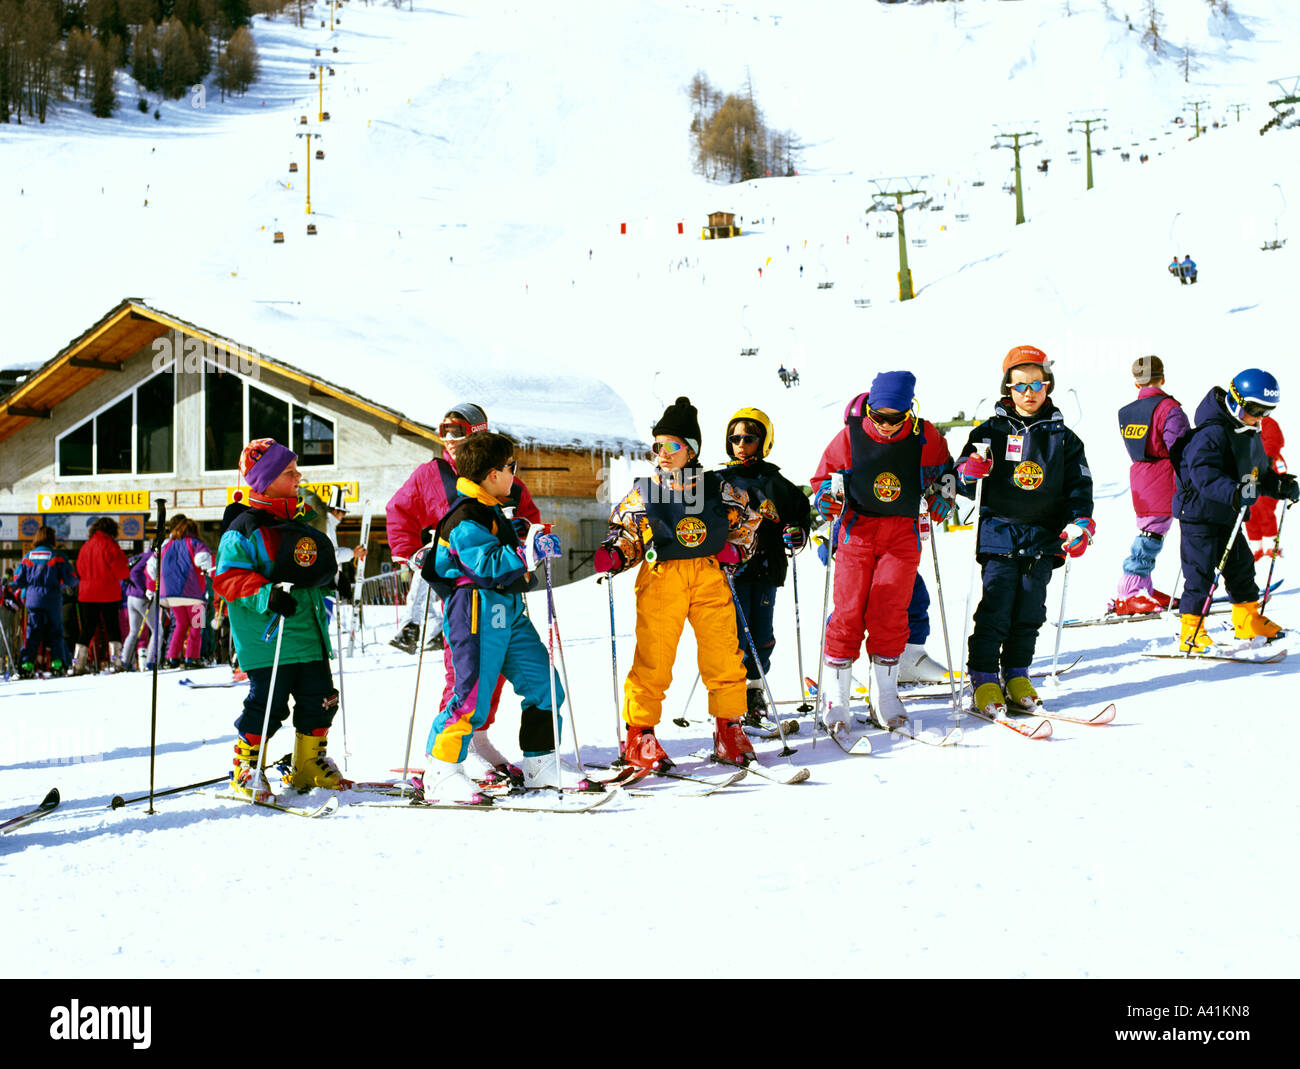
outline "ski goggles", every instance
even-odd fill
[[[445,441],[457,441],[468,437],[471,431],[470,424],[460,421],[443,421],[438,428],[438,436]]]
[[[881,425],[891,426],[895,426],[905,421],[909,416],[909,412],[886,412],[868,407],[868,416],[874,422]]]
[[[1036,393],[1045,388],[1046,382],[1042,380],[1036,380],[1026,383],[1017,383],[1009,384],[1010,389],[1022,395],[1028,392],[1032,392]]]
[[[755,434],[733,434],[728,436],[727,441],[732,445],[752,445],[760,442],[760,436]]]
[[[682,442],[656,442],[651,445],[651,453],[656,456],[660,455],[669,456],[673,455],[686,447]]]
[[[1247,400],[1241,406],[1244,412],[1253,417],[1262,417],[1270,414],[1273,410],[1275,406],[1252,400]]]

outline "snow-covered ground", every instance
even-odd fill
[[[765,408],[777,426],[773,460],[802,482],[839,425],[840,408],[881,369],[913,368],[924,416],[986,413],[1006,349],[1030,342],[1056,359],[1059,405],[1084,439],[1097,483],[1098,542],[1070,571],[1069,616],[1102,611],[1133,535],[1125,453],[1113,423],[1136,355],[1159,353],[1186,407],[1246,365],[1273,369],[1285,393],[1278,420],[1290,431],[1295,246],[1260,252],[1287,216],[1300,133],[1257,134],[1300,40],[1300,14],[1279,0],[1240,0],[1224,22],[1198,0],[1164,3],[1170,41],[1190,41],[1200,63],[1188,83],[1097,3],[927,5],[661,3],[348,7],[337,33],[257,22],[268,75],[242,102],[167,105],[159,122],[124,107],[122,120],[99,125],[70,108],[45,128],[0,129],[0,196],[6,253],[0,296],[9,363],[41,361],[127,294],[347,384],[355,379],[415,418],[436,419],[447,397],[525,369],[598,375],[627,401],[643,430],[681,392],[700,404],[706,462],[719,461],[726,416],[744,404]],[[673,947],[635,962],[644,975],[1286,976],[1295,973],[1297,927],[1288,901],[1297,843],[1287,755],[1277,738],[1293,662],[1262,668],[1144,660],[1138,651],[1173,636],[1166,623],[1064,631],[1062,658],[1084,657],[1047,699],[1066,712],[1119,702],[1111,727],[1060,726],[1049,744],[967,721],[964,744],[945,751],[906,742],[863,760],[799,742],[811,781],[791,788],[750,780],[710,799],[632,798],[585,817],[343,811],[315,823],[187,795],[110,813],[107,799],[148,787],[150,681],[134,676],[1,685],[0,819],[30,806],[57,783],[66,801],[55,816],[3,840],[4,975],[228,975],[238,902],[310,884],[313,939],[348,975],[594,974],[620,945]],[[726,89],[750,77],[773,126],[794,128],[809,145],[800,177],[718,188],[690,174],[685,85],[698,69]],[[350,773],[372,779],[403,763],[416,663],[386,646],[344,662]],[[556,592],[584,760],[612,757],[615,731],[606,592],[589,581]],[[191,690],[160,680],[157,783],[164,787],[219,775],[228,764],[239,690]],[[871,178],[919,174],[944,211],[908,213],[917,300],[896,302],[896,240],[877,240]],[[337,75],[326,82],[325,160],[311,170],[319,237],[306,238],[296,116],[316,111],[311,50],[338,43]],[[957,644],[971,559],[969,533],[939,536],[949,624]],[[1039,129],[1045,143],[1024,155],[1028,225],[1014,228],[1008,152],[987,147],[1006,129]],[[674,755],[704,743],[707,727],[675,728],[694,676],[689,631],[660,734]],[[273,976],[303,938],[291,911],[258,927],[251,967]],[[805,671],[815,669],[823,570],[806,554],[799,570]],[[1067,118],[1103,107],[1111,129],[1094,141],[1097,188],[1086,194]],[[790,585],[778,602],[777,699],[799,696]],[[701,243],[698,228],[715,208],[744,216],[745,238]],[[632,658],[632,589],[616,581],[620,669]],[[414,722],[418,755],[441,680],[428,663]],[[1210,100],[1219,128],[1190,144],[1185,100]],[[1163,270],[1175,252],[1199,261],[1200,284],[1181,288]],[[1300,612],[1293,580],[1268,608],[1285,625]],[[518,712],[507,691],[495,740],[512,747]],[[1158,586],[1172,582],[1176,538],[1157,565]],[[797,366],[803,385],[786,391],[774,372]],[[917,715],[937,726],[947,710],[933,702]],[[1046,627],[1038,655],[1050,660],[1055,631]],[[787,919],[797,938],[766,939]],[[496,406],[527,406],[506,387]]]

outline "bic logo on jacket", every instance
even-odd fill
[[[1044,474],[1040,465],[1032,461],[1024,461],[1014,469],[1012,478],[1015,485],[1022,490],[1031,491],[1038,489],[1043,484]]]
[[[688,548],[695,548],[703,542],[707,534],[707,526],[703,521],[695,517],[686,517],[678,522],[675,529],[675,535],[680,544]]]
[[[1146,434],[1148,429],[1146,425],[1142,424],[1128,424],[1123,429],[1123,437],[1126,439],[1142,439]]]

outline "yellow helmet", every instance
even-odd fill
[[[728,422],[726,433],[724,437],[724,452],[729,457],[734,457],[730,444],[726,439],[730,435],[735,424],[741,420],[759,423],[763,427],[764,435],[761,456],[767,458],[773,443],[774,433],[772,424],[768,416],[761,410],[754,407],[743,407],[735,412]]]

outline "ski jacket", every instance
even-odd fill
[[[990,442],[993,469],[983,481],[976,554],[1027,557],[1057,556],[1054,566],[1062,563],[1060,533],[1069,522],[1093,516],[1093,483],[1081,439],[1065,425],[1063,417],[1049,399],[1033,417],[1019,416],[1009,399],[997,403],[994,416],[972,429],[961,455],[962,460],[974,453],[976,443]],[[976,481],[958,480],[958,492],[971,499],[976,495]]]
[[[227,602],[231,631],[241,669],[269,667],[275,658],[277,614],[267,608],[274,583],[292,579],[284,564],[304,542],[309,544],[307,552],[318,555],[303,574],[304,583],[292,586],[290,593],[298,605],[295,614],[283,619],[284,634],[279,655],[281,664],[327,661],[330,655],[329,629],[320,582],[327,582],[336,570],[327,540],[307,522],[308,512],[292,499],[261,500],[250,495],[252,506],[232,517],[219,542],[213,584],[215,593]]]
[[[456,500],[458,478],[454,465],[447,458],[436,458],[417,467],[386,505],[387,536],[391,554],[395,560],[407,560],[428,541],[425,532],[435,527]],[[502,504],[515,506],[514,515],[525,518],[531,523],[540,523],[540,514],[526,486],[516,478],[512,488],[512,500]]]
[[[1139,519],[1170,517],[1173,512],[1173,498],[1176,488],[1176,474],[1170,456],[1170,448],[1189,428],[1190,424],[1179,402],[1159,388],[1148,386],[1140,389],[1138,399],[1119,410],[1119,425],[1132,462],[1130,469],[1130,491],[1135,512]]]
[[[1173,454],[1177,467],[1180,493],[1178,519],[1182,522],[1214,524],[1230,528],[1242,506],[1252,505],[1259,496],[1278,497],[1278,477],[1269,460],[1258,428],[1241,425],[1227,410],[1225,390],[1214,386],[1196,408],[1196,428],[1174,445]]]
[[[725,476],[710,478],[699,466],[689,466],[678,471],[655,470],[644,482],[640,480],[612,510],[609,522],[610,532],[603,545],[619,550],[626,568],[644,559],[647,546],[654,545],[658,555],[673,535],[662,530],[656,531],[652,524],[646,490],[662,504],[677,499],[695,502],[694,508],[707,510],[711,504],[720,505],[727,527],[724,541],[735,546],[741,561],[747,561],[753,554],[762,517],[748,505],[748,494],[732,486]],[[674,561],[670,556],[649,566],[655,569],[672,566]],[[714,502],[707,500],[714,493],[721,500]]]
[[[528,571],[523,550],[510,519],[506,515],[502,504],[476,483],[462,477],[457,480],[457,498],[436,528],[436,549],[425,560],[422,575],[444,600],[457,588],[470,585],[507,594],[521,594],[534,586]]]
[[[127,597],[133,597],[146,598],[152,587],[147,578],[147,567],[152,554],[152,550],[146,550],[129,561],[131,567],[125,590]]]
[[[160,548],[161,566],[161,580],[159,576],[158,559],[151,557],[146,566],[147,573],[158,585],[161,598],[182,598],[204,600],[206,589],[203,573],[213,571],[214,561],[210,550],[201,540],[187,536],[181,539],[168,538]]]
[[[807,540],[811,527],[811,509],[807,498],[800,488],[782,475],[778,466],[762,459],[753,458],[748,461],[732,461],[717,473],[734,488],[746,495],[748,506],[762,517],[753,554],[734,579],[739,584],[783,585],[787,573],[788,561],[782,533],[785,526],[798,526]]]
[[[86,603],[120,603],[123,596],[121,584],[130,577],[131,568],[124,552],[117,543],[102,531],[95,531],[79,551],[76,565],[79,578],[78,601]]]
[[[51,544],[42,543],[27,551],[15,572],[14,587],[24,590],[24,604],[29,609],[39,609],[62,614],[62,600],[61,592],[63,587],[75,588],[79,582],[77,574],[71,562]]]

